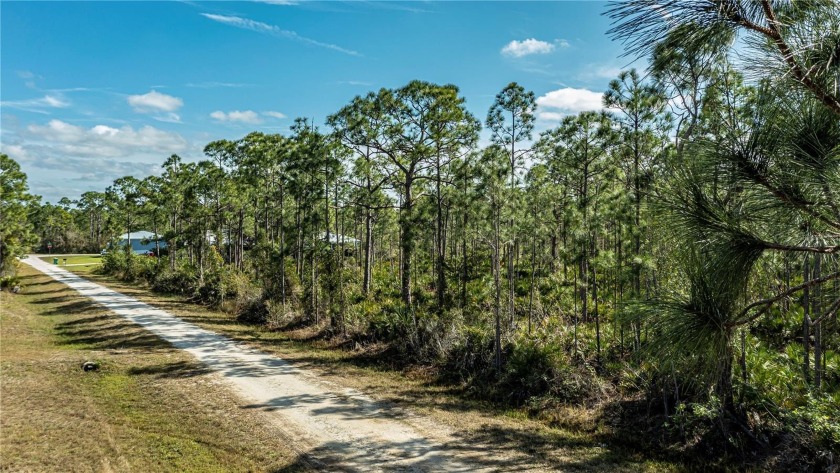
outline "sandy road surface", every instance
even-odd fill
[[[248,404],[244,407],[263,410],[278,422],[294,441],[296,450],[306,452],[307,462],[318,469],[360,471],[446,471],[463,472],[499,470],[498,465],[490,458],[500,452],[482,452],[481,447],[460,445],[443,429],[431,420],[376,401],[358,392],[323,382],[314,374],[297,368],[289,362],[244,346],[225,337],[184,321],[166,312],[80,277],[68,271],[30,256],[23,261],[127,319],[141,326],[177,347],[190,353],[207,366],[221,375]]]

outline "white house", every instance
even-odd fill
[[[329,237],[328,243],[335,244],[339,244],[343,243],[347,245],[352,245],[354,246],[360,244],[359,240],[348,236],[337,234],[330,232]],[[327,241],[327,235],[325,231],[320,234],[320,240]]]
[[[167,243],[154,233],[146,231],[136,231],[131,233],[124,234],[119,237],[118,247],[123,248],[129,243],[134,254],[145,254],[156,249],[156,245],[155,240],[159,240],[157,246],[161,249],[167,248]]]

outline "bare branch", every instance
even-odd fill
[[[750,304],[743,309],[736,319],[731,322],[725,325],[730,328],[750,323],[759,317],[774,303],[797,292],[813,286],[821,284],[828,281],[840,278],[840,272],[836,272],[823,277],[811,280],[782,292],[773,297],[756,301]],[[763,307],[757,313],[745,319],[750,310],[758,307]]]

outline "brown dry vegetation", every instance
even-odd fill
[[[611,428],[600,406],[560,406],[543,410],[539,419],[531,418],[527,409],[502,408],[465,396],[460,388],[435,382],[435,375],[420,369],[396,371],[383,364],[375,346],[362,349],[352,349],[323,338],[312,327],[284,331],[270,330],[262,326],[239,323],[232,315],[199,306],[180,297],[155,294],[135,284],[122,282],[110,276],[96,273],[94,268],[73,267],[69,269],[89,279],[172,313],[187,321],[294,362],[301,368],[315,371],[323,381],[359,390],[376,398],[409,408],[454,431],[459,443],[482,449],[490,448],[506,456],[511,452],[521,452],[506,463],[508,472],[529,469],[539,465],[550,470],[577,471],[674,471],[686,468],[665,459],[652,458],[650,453],[624,447],[625,441]]]
[[[282,431],[255,412],[240,407],[243,403],[214,375],[207,372],[190,357],[142,329],[114,315],[44,275],[24,265],[22,272],[23,293],[16,295],[0,291],[0,369],[0,471],[287,471],[308,469],[285,440]],[[100,363],[100,371],[85,373],[79,367],[88,359]]]

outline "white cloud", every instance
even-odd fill
[[[179,114],[173,113],[166,113],[168,114],[154,116],[153,118],[158,121],[166,123],[181,123],[181,119]]]
[[[220,111],[215,111],[210,114],[210,117],[221,122],[238,122],[252,124],[258,124],[262,122],[257,113],[251,110],[241,111],[236,110],[227,113]]]
[[[521,57],[534,54],[547,54],[551,52],[555,49],[555,45],[551,43],[532,38],[521,41],[513,40],[500,50],[503,55],[514,57]]]
[[[183,100],[176,97],[160,93],[154,90],[142,95],[132,95],[128,96],[128,103],[133,107],[135,111],[143,113],[154,112],[174,112],[183,106]]]
[[[7,155],[16,161],[21,162],[27,161],[31,159],[29,153],[23,146],[19,145],[9,145],[0,143],[0,152]]]
[[[543,121],[559,122],[564,118],[565,114],[556,112],[548,112],[538,111],[537,115],[537,119]]]
[[[362,56],[358,52],[344,48],[334,44],[326,43],[304,37],[293,31],[289,30],[285,30],[277,26],[241,17],[220,15],[205,13],[201,13],[201,15],[211,20],[224,24],[261,33],[279,37],[283,37],[307,44],[337,51],[346,54],[356,56]]]
[[[127,126],[116,128],[105,125],[97,125],[89,129],[54,119],[43,125],[29,125],[27,131],[33,141],[38,143],[53,155],[83,157],[123,157],[138,153],[152,152],[166,154],[181,152],[187,148],[188,142],[177,133],[164,131],[150,126],[145,126],[137,129]]]
[[[0,150],[16,159],[30,178],[29,182],[31,193],[44,196],[44,201],[56,202],[63,196],[74,198],[89,190],[104,190],[115,179],[121,176],[132,175],[138,178],[160,173],[162,160],[175,152],[189,161],[202,157],[201,149],[206,141],[192,143],[177,133],[165,131],[151,126],[124,126],[113,121],[100,121],[82,126],[56,119],[22,126],[16,123],[14,116],[4,115]]]
[[[71,104],[61,97],[53,95],[45,95],[43,98],[15,101],[4,101],[0,102],[0,106],[42,113],[48,113],[42,109],[51,108],[66,108]]]
[[[284,114],[280,112],[274,111],[266,111],[261,113],[264,115],[278,119],[283,119],[288,117]]]
[[[536,101],[540,109],[539,118],[547,120],[559,119],[564,114],[571,114],[586,111],[595,111],[603,109],[602,100],[603,94],[585,89],[578,89],[569,87],[565,87],[548,93],[539,97]]]

